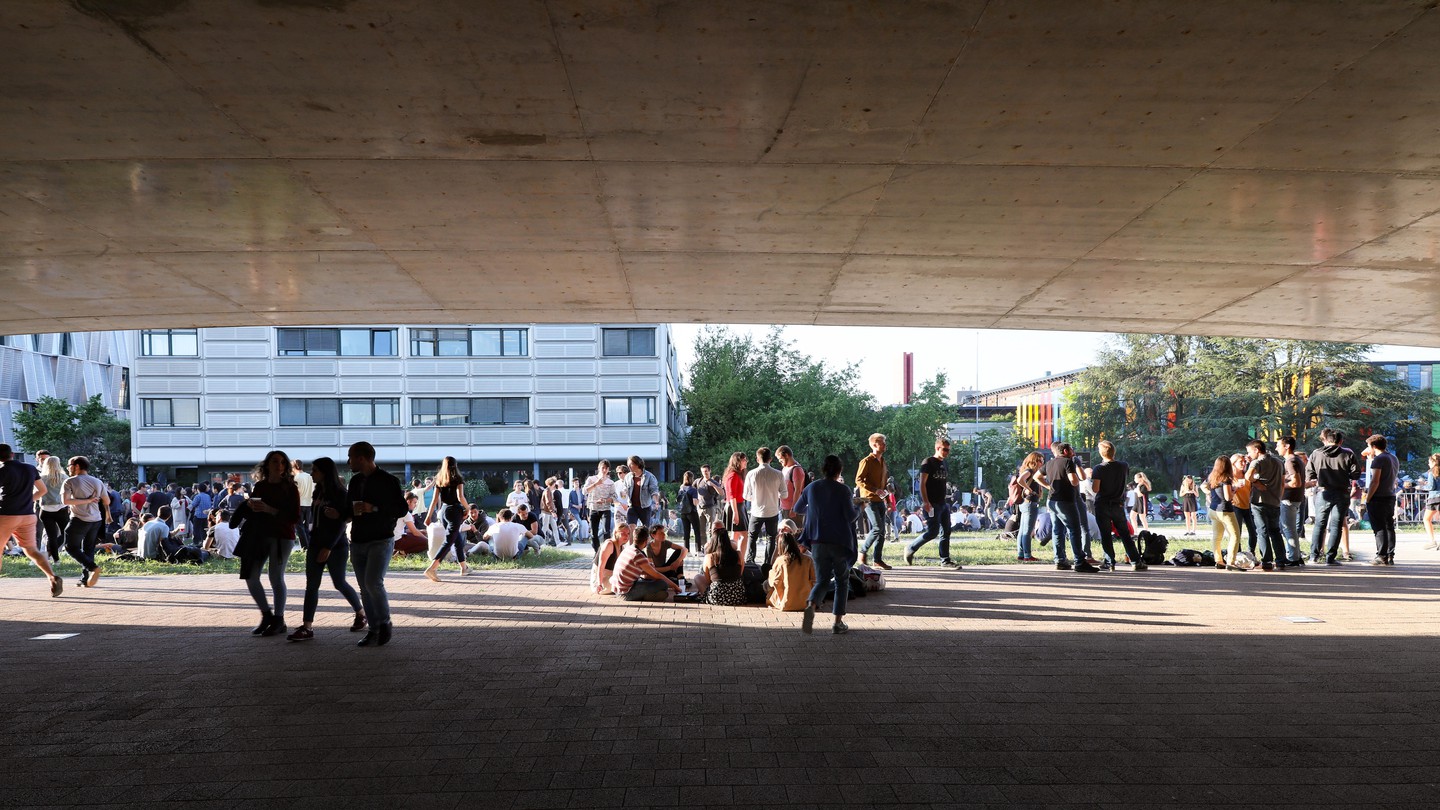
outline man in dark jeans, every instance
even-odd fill
[[[1395,496],[1398,471],[1398,458],[1387,450],[1387,440],[1382,435],[1372,435],[1367,440],[1367,448],[1361,453],[1369,459],[1370,481],[1366,493],[1366,511],[1376,539],[1376,555],[1371,565],[1394,565],[1396,542]]]
[[[1269,452],[1265,442],[1257,439],[1247,443],[1247,454],[1250,460],[1245,475],[1250,485],[1250,499],[1252,510],[1259,518],[1261,551],[1263,570],[1283,570],[1290,564],[1280,524],[1280,499],[1283,489],[1283,466],[1280,460]]]
[[[1148,569],[1132,536],[1125,511],[1124,498],[1129,475],[1128,464],[1115,460],[1116,449],[1113,443],[1103,439],[1097,446],[1102,462],[1093,468],[1091,477],[1096,483],[1095,513],[1105,560],[1110,571],[1114,570],[1117,562],[1114,554],[1113,535],[1118,534],[1136,572]]]
[[[1361,469],[1352,451],[1342,445],[1344,434],[1328,427],[1321,431],[1322,447],[1311,454],[1305,479],[1319,488],[1316,512],[1311,541],[1311,561],[1320,561],[1322,536],[1327,538],[1324,555],[1326,565],[1341,565],[1337,558],[1343,522],[1348,519],[1350,484],[1361,476]]]
[[[1073,570],[1082,573],[1094,573],[1100,570],[1087,562],[1081,526],[1082,518],[1077,500],[1080,479],[1073,460],[1067,453],[1068,445],[1061,443],[1052,444],[1053,457],[1037,473],[1035,480],[1049,491],[1048,508],[1051,515],[1055,542],[1055,561],[1058,570],[1072,570],[1072,565],[1066,558],[1064,542],[1067,537],[1075,559]]]
[[[960,571],[961,567],[950,559],[951,520],[950,505],[947,501],[947,491],[948,477],[946,461],[950,453],[952,443],[944,437],[936,440],[934,454],[922,463],[920,469],[920,490],[926,525],[924,533],[907,547],[904,558],[908,565],[913,565],[914,554],[926,543],[939,537],[940,566]]]

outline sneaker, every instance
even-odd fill
[[[1392,557],[1387,557],[1385,560],[1385,565],[1391,566],[1395,565],[1394,558]]]
[[[1098,573],[1100,569],[1086,562],[1082,562],[1076,564],[1073,570],[1078,573]]]
[[[1386,564],[1384,558],[1380,557],[1375,557],[1370,563],[1371,566],[1382,566]]]
[[[100,570],[97,568],[92,570],[86,578],[84,583],[86,587],[91,588],[96,587],[101,574]]]
[[[1020,562],[1039,562],[1040,560],[1032,556],[1028,556],[1017,559]]]
[[[1099,571],[1108,573],[1114,571],[1114,565],[1108,561],[1102,561],[1098,567]]]
[[[1072,570],[1072,565],[1068,562],[1056,562],[1056,569],[1062,571],[1068,571]]]
[[[465,577],[471,576],[473,573],[473,569],[466,567],[461,569],[460,576]]]
[[[432,569],[427,568],[424,572],[425,577],[429,579],[433,582],[439,583],[441,581],[437,572]]]
[[[873,563],[875,567],[885,570],[891,570],[892,566],[878,559]]]
[[[904,560],[907,566],[914,566],[914,553],[908,550],[904,553]]]
[[[961,565],[950,560],[943,560],[941,563],[941,567],[953,570],[963,570]]]
[[[813,633],[813,627],[815,616],[815,609],[813,605],[806,604],[802,620],[802,632],[808,635]]]
[[[1148,570],[1149,565],[1142,560],[1134,563],[1133,569],[1135,571],[1144,571]]]
[[[280,634],[286,633],[288,629],[283,620],[277,617],[266,630],[259,634],[263,637],[269,637]]]
[[[1440,547],[1440,543],[1434,541],[1430,541],[1423,546],[1423,550],[1435,550]]]
[[[1084,562],[1092,567],[1100,565],[1100,561],[1096,559],[1091,557],[1087,557]]]
[[[312,640],[314,637],[313,631],[302,627],[287,636],[287,640],[291,642],[298,642]]]
[[[844,634],[848,632],[848,626],[842,621],[837,620],[832,628],[832,633],[836,635]]]
[[[1343,564],[1337,559],[1327,558],[1325,565],[1329,566],[1340,566]]]
[[[1275,570],[1275,565],[1272,563],[1262,563],[1262,571],[1271,572]]]

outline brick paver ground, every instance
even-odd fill
[[[563,568],[494,572],[435,585],[415,574],[393,575],[396,641],[384,649],[356,649],[342,601],[325,592],[316,640],[302,645],[248,635],[257,617],[238,579],[215,576],[118,578],[50,600],[41,579],[0,579],[0,670],[9,696],[0,705],[1,805],[399,808],[964,806],[1440,806],[1440,656],[1436,650],[1440,556],[1407,542],[1394,569],[1354,565],[1276,575],[1165,568],[1085,577],[1037,567],[895,569],[888,592],[854,602],[849,636],[801,635],[798,614],[689,605],[633,605],[587,594],[583,571]],[[80,634],[63,642],[29,640],[50,632]],[[300,577],[292,575],[293,619],[298,618]],[[1292,625],[1281,617],[1304,615],[1324,622]]]

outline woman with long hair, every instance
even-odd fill
[[[1183,477],[1179,492],[1185,524],[1185,536],[1196,536],[1198,529],[1198,492],[1194,476],[1188,475]]]
[[[1036,523],[1038,519],[1041,488],[1036,476],[1045,462],[1040,452],[1031,452],[1021,462],[1015,475],[1015,484],[1018,488],[1018,498],[1014,506],[1018,513],[1019,523],[1017,534],[1017,562],[1034,562],[1039,561],[1033,555],[1031,544]]]
[[[728,532],[722,527],[716,527],[706,548],[706,556],[701,574],[697,577],[696,584],[697,592],[703,593],[705,603],[718,606],[741,606],[745,604],[742,557],[731,540]]]
[[[1142,472],[1138,472],[1133,476],[1136,487],[1136,504],[1135,525],[1136,531],[1149,528],[1148,514],[1149,510],[1149,496],[1152,489],[1152,485],[1146,474]]]
[[[1211,472],[1206,480],[1204,488],[1209,497],[1208,506],[1212,525],[1214,552],[1217,568],[1224,569],[1228,566],[1233,570],[1241,570],[1234,565],[1240,545],[1239,529],[1233,505],[1233,470],[1228,456],[1222,455],[1216,458]],[[1230,536],[1229,557],[1223,555],[1223,540],[1227,531]]]
[[[241,533],[235,554],[241,559],[240,574],[261,613],[261,621],[251,635],[270,636],[286,633],[284,611],[286,598],[285,569],[295,542],[296,527],[300,519],[300,499],[289,457],[282,450],[271,450],[256,469],[256,481],[251,494],[232,515],[230,525],[240,527]],[[274,599],[273,612],[267,599],[260,577],[267,566]]]
[[[744,505],[744,482],[747,457],[744,452],[736,452],[731,455],[722,479],[722,487],[726,497],[727,529],[736,546],[742,560],[745,559],[748,540],[748,528]]]
[[[63,548],[65,533],[70,520],[70,508],[63,503],[62,490],[64,483],[68,478],[62,467],[59,457],[51,455],[46,457],[39,469],[40,480],[44,482],[46,490],[45,494],[37,499],[40,507],[39,517],[46,540],[45,552],[52,562],[58,562],[61,549]]]
[[[1436,514],[1440,512],[1440,453],[1430,455],[1428,462],[1428,492],[1425,504],[1425,512],[1423,518],[1424,525],[1427,535],[1426,549],[1437,549],[1433,521]]]
[[[350,629],[354,633],[364,629],[367,621],[358,592],[346,581],[346,568],[349,557],[349,544],[345,529],[352,516],[345,483],[341,480],[335,462],[330,457],[319,457],[311,464],[311,473],[314,483],[312,498],[312,523],[306,548],[306,585],[303,607],[303,625],[287,637],[289,641],[298,642],[313,639],[313,624],[321,581],[327,569],[334,587],[348,602],[356,615]]]
[[[464,479],[459,470],[457,460],[452,456],[445,456],[434,479],[434,494],[425,519],[428,526],[433,520],[436,510],[440,508],[441,522],[446,539],[423,574],[433,582],[439,582],[438,567],[452,547],[459,563],[461,576],[469,576],[471,571],[467,563],[466,546],[461,537],[461,525],[470,508],[464,493]]]
[[[805,551],[798,540],[799,529],[793,521],[786,519],[779,530],[780,540],[778,553],[772,564],[768,579],[770,588],[767,598],[767,605],[772,609],[782,611],[802,611],[808,604],[808,598],[817,577],[813,560]]]

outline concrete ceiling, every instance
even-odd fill
[[[269,323],[560,321],[667,321],[886,324],[1287,336],[1440,346],[1440,14],[1428,0],[1345,2],[995,0],[727,2],[392,0],[6,0],[0,10],[0,332]]]

